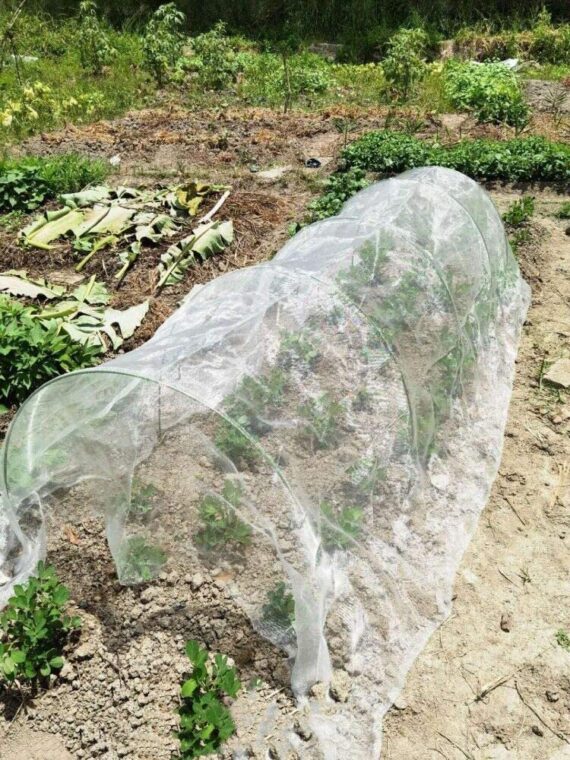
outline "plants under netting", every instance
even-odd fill
[[[66,375],[41,387],[22,407],[11,425],[3,452],[3,510],[0,514],[0,604],[44,554],[46,525],[102,517],[119,577],[124,584],[150,580],[170,565],[186,572],[224,567],[229,590],[257,630],[291,655],[291,686],[309,712],[312,729],[327,760],[378,756],[381,719],[402,686],[407,670],[433,630],[449,612],[454,572],[488,496],[499,462],[518,337],[529,298],[496,209],[479,185],[452,170],[433,168],[415,170],[371,186],[352,197],[338,216],[304,228],[267,264],[226,274],[192,293],[146,345],[95,368]],[[337,670],[349,681],[346,701],[331,700],[310,687],[329,680]],[[285,750],[294,739],[286,731],[272,740]]]

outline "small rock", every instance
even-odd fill
[[[544,732],[542,730],[538,725],[533,725],[531,729],[534,734],[540,737],[544,736]]]
[[[305,725],[298,720],[294,724],[293,728],[296,734],[304,741],[310,741],[313,735],[313,734],[309,727]]]
[[[79,660],[85,660],[93,658],[95,654],[96,648],[94,642],[88,640],[82,644],[75,650],[73,654],[73,658]]]
[[[327,689],[325,684],[319,682],[314,684],[311,688],[309,692],[310,695],[320,701],[325,701],[327,694]]]
[[[192,590],[195,591],[199,590],[204,583],[204,577],[199,573],[195,573],[197,574],[193,575],[190,582]]]
[[[330,685],[330,694],[333,699],[338,702],[347,702],[352,686],[352,681],[350,675],[344,670],[336,670],[333,674]]]
[[[63,666],[59,673],[59,677],[63,680],[69,681],[73,681],[76,677],[76,673],[71,665],[67,660]]]
[[[546,697],[548,701],[553,703],[557,702],[560,698],[560,696],[558,692],[547,690],[546,693]]]
[[[144,604],[151,602],[155,598],[157,590],[153,587],[149,587],[142,592],[140,596],[140,601]]]
[[[570,388],[570,359],[564,358],[556,361],[544,375],[543,379],[553,385],[566,388]]]
[[[291,171],[293,167],[289,165],[285,166],[278,166],[271,169],[265,170],[259,172],[259,177],[270,181],[274,181],[279,179],[285,174]]]

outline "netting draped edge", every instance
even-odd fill
[[[435,167],[415,170],[360,191],[335,217],[302,230],[269,263],[221,276],[188,298],[147,344],[94,369],[64,376],[39,389],[23,406],[11,426],[3,452],[3,509],[0,519],[0,605],[14,584],[27,576],[45,551],[46,523],[63,518],[78,521],[95,512],[105,520],[108,542],[123,583],[149,578],[169,561],[179,567],[224,566],[233,596],[261,633],[291,654],[293,688],[310,711],[312,725],[325,758],[373,758],[380,750],[380,719],[401,688],[407,670],[433,630],[448,613],[455,570],[486,500],[499,463],[519,332],[529,299],[495,207],[480,186],[456,172]],[[334,671],[350,675],[347,703],[306,696],[314,682],[329,681]],[[226,533],[204,527],[208,514],[223,517]],[[294,620],[284,601],[289,592],[295,601]],[[285,732],[279,741],[289,748],[292,736]]]

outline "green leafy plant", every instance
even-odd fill
[[[348,485],[351,491],[362,497],[368,497],[376,493],[379,483],[385,481],[386,477],[386,468],[382,467],[376,458],[372,457],[366,457],[358,461],[350,467],[348,471],[349,479]]]
[[[506,123],[520,130],[528,124],[530,116],[530,110],[526,102],[516,73],[499,62],[479,64],[474,62],[461,62],[450,59],[444,70],[444,92],[454,107],[463,110],[473,111],[479,122]]]
[[[149,514],[153,508],[155,499],[158,494],[158,489],[151,483],[146,484],[138,481],[134,481],[132,486],[130,508],[130,512],[137,516],[144,516]]]
[[[320,503],[321,517],[320,529],[322,546],[328,551],[333,551],[337,549],[344,550],[351,547],[361,534],[362,530],[363,511],[356,507],[335,508],[328,502],[324,501]]]
[[[309,205],[308,223],[331,217],[339,213],[345,201],[370,184],[365,175],[364,171],[358,167],[353,167],[347,171],[333,174],[327,179],[323,194]]]
[[[144,65],[154,78],[160,88],[164,85],[174,71],[182,50],[183,38],[181,30],[185,22],[185,16],[177,7],[175,3],[171,2],[160,6],[153,14],[146,27],[143,39],[143,55]]]
[[[109,35],[103,23],[99,19],[97,13],[97,4],[92,0],[82,0],[79,7],[79,19],[78,38],[80,57],[83,68],[100,76],[105,66],[111,63],[117,52],[111,44]]]
[[[181,705],[179,709],[180,725],[178,736],[180,743],[180,759],[184,760],[213,754],[235,733],[235,725],[230,712],[224,702],[226,698],[235,698],[242,687],[235,668],[229,664],[227,657],[219,654],[211,657],[206,649],[202,648],[198,642],[192,640],[186,643],[186,653],[192,665],[192,669],[188,677],[182,684],[180,693]]]
[[[556,218],[563,219],[565,220],[570,219],[570,201],[565,201],[560,207],[555,214]]]
[[[226,480],[221,495],[209,493],[204,496],[199,507],[199,516],[205,526],[196,533],[196,544],[209,551],[225,545],[232,544],[238,547],[248,545],[251,541],[252,529],[239,518],[237,513],[243,493],[240,483],[232,480]]]
[[[63,373],[94,365],[100,353],[99,347],[84,345],[75,341],[64,331],[60,332],[57,326],[52,322],[39,321],[34,319],[34,310],[4,296],[0,296],[0,402],[8,404],[19,404],[33,391],[45,382]]]
[[[428,38],[423,29],[415,28],[413,29],[401,29],[388,40],[387,54],[382,63],[384,74],[388,85],[393,95],[404,100],[408,99],[414,88],[426,74],[425,54]]]
[[[211,30],[196,37],[192,41],[192,46],[195,57],[194,66],[197,72],[200,85],[208,89],[221,90],[229,86],[235,79],[239,69],[239,60],[233,47],[231,39],[227,36],[227,28],[225,23],[219,21]]]
[[[311,399],[299,406],[299,413],[304,422],[302,429],[303,436],[309,440],[313,448],[320,449],[330,448],[337,443],[340,432],[340,427],[344,418],[345,410],[344,405],[331,397],[327,392],[317,398]]]
[[[41,561],[36,570],[36,576],[30,578],[26,584],[14,586],[14,595],[9,599],[7,606],[0,615],[0,677],[8,681],[35,682],[40,678],[46,678],[63,667],[64,661],[63,655],[64,647],[71,633],[81,627],[81,618],[64,615],[64,609],[69,597],[69,590],[58,581],[55,570]]]
[[[288,590],[285,582],[279,582],[267,595],[267,601],[262,610],[262,619],[264,624],[277,627],[288,633],[293,629],[293,625],[295,621],[295,603],[293,595]]]
[[[165,565],[167,558],[165,551],[158,545],[150,542],[143,536],[131,536],[126,541],[121,550],[121,554],[118,563],[118,573],[122,583],[127,584],[132,583],[148,582],[157,577]]]
[[[567,632],[561,629],[556,633],[555,637],[558,645],[570,652],[570,637]]]
[[[533,196],[524,196],[519,200],[514,201],[503,215],[503,221],[512,228],[517,228],[522,226],[529,221],[534,212],[535,205]]]
[[[59,193],[77,192],[90,183],[100,183],[107,175],[110,169],[104,162],[92,160],[73,154],[65,154],[51,158],[32,158],[0,160],[0,212],[9,212],[14,210],[29,211],[33,210],[47,200],[56,197]]]
[[[243,432],[233,423],[226,419],[222,419],[218,426],[215,437],[215,444],[217,448],[231,460],[238,468],[249,467],[253,467],[260,461],[260,452],[256,445],[254,436],[250,437]]]
[[[286,384],[286,376],[280,368],[273,368],[267,376],[258,379],[250,376],[245,376],[236,390],[226,401],[226,410],[229,417],[251,433],[255,435],[263,435],[271,429],[271,425],[268,419],[269,415],[282,403]]]
[[[500,179],[510,181],[530,181],[539,180],[565,183],[570,179],[570,148],[567,144],[553,142],[537,136],[507,140],[463,140],[448,146],[435,142],[425,141],[415,137],[381,130],[368,133],[352,143],[343,152],[344,164],[349,167],[357,166],[364,170],[384,174],[400,173],[410,168],[427,165],[436,165],[452,168],[477,179]]]
[[[299,362],[307,369],[313,369],[321,356],[320,350],[313,337],[309,337],[307,332],[303,331],[295,332],[283,331],[282,336],[279,354],[279,361],[283,367],[288,369],[293,365]]]

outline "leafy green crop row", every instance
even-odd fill
[[[518,181],[545,181],[565,183],[570,182],[570,146],[552,142],[537,136],[500,141],[487,139],[463,140],[451,145],[443,145],[437,142],[425,141],[409,135],[386,131],[373,131],[356,140],[343,151],[342,156],[346,168],[357,167],[363,170],[384,175],[397,173],[416,167],[434,165],[452,168],[476,179]]]

